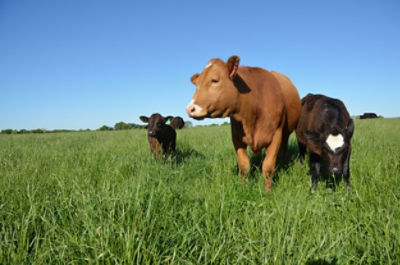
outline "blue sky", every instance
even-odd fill
[[[352,116],[371,111],[386,117],[400,117],[400,1],[88,1],[41,1],[0,0],[0,129],[32,129],[36,128],[57,129],[95,129],[105,124],[111,126],[120,121],[140,123],[139,116],[159,112],[166,115],[179,115],[188,120],[185,109],[195,90],[190,81],[191,75],[202,70],[209,60],[216,57],[226,60],[232,55],[240,56],[242,65],[257,66],[283,73],[290,77],[302,97],[309,93],[320,93],[343,100]],[[189,119],[195,124],[215,123],[223,121],[210,119],[200,122]]]

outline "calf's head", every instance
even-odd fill
[[[354,124],[352,119],[350,119],[347,126],[343,129],[335,128],[324,133],[320,133],[313,131],[306,131],[305,135],[308,139],[311,142],[309,146],[311,151],[321,156],[328,166],[329,174],[343,174],[345,169],[345,164],[350,154],[351,150],[351,138],[353,134],[354,130]]]
[[[148,128],[148,136],[152,137],[156,137],[159,136],[160,133],[163,128],[169,125],[166,125],[166,123],[169,119],[171,117],[164,117],[158,113],[155,113],[150,116],[151,117],[144,116],[140,116],[140,120],[145,123],[148,123],[147,130]]]
[[[237,99],[239,93],[236,88],[233,81],[237,73],[240,60],[238,56],[231,56],[226,63],[219,59],[211,59],[209,62],[200,74],[194,74],[191,78],[191,82],[196,86],[196,90],[191,101],[186,108],[187,114],[191,117],[196,119],[225,117],[229,116],[236,107]]]

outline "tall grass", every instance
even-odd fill
[[[0,264],[396,264],[400,264],[400,211],[399,207],[400,189],[400,119],[395,119],[357,120],[353,144],[353,153],[351,159],[351,178],[352,192],[348,194],[342,182],[335,190],[325,186],[321,180],[315,193],[309,194],[310,177],[307,165],[302,165],[298,162],[296,141],[292,134],[290,141],[290,158],[277,166],[273,193],[264,193],[262,172],[256,167],[245,183],[241,183],[236,168],[237,163],[228,126],[195,128],[179,130],[176,155],[156,162],[151,155],[144,130],[0,136]],[[257,165],[261,158],[253,155],[252,160]]]

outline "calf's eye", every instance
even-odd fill
[[[218,83],[220,81],[217,79],[212,79],[212,83]]]

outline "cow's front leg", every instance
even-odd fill
[[[237,148],[235,144],[236,153],[237,155],[238,167],[241,174],[241,181],[243,182],[250,168],[250,162],[247,153],[247,149],[245,145]]]
[[[232,139],[237,156],[238,166],[241,176],[241,178],[242,182],[243,182],[250,168],[250,163],[247,152],[247,146],[243,141],[244,133],[243,128],[241,123],[231,118],[231,127]]]
[[[299,152],[300,163],[303,164],[305,157],[306,149],[306,145],[302,144],[303,143],[298,142]]]
[[[311,155],[310,153],[310,168],[312,179],[312,190],[316,190],[317,186],[317,184],[320,174],[320,157],[316,154],[312,153]]]
[[[272,180],[274,173],[277,156],[279,151],[282,140],[282,129],[278,129],[275,133],[272,139],[272,141],[266,150],[266,156],[263,162],[262,167],[263,174],[265,182],[265,190],[272,191]]]

